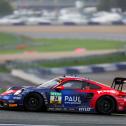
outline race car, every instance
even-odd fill
[[[122,90],[124,85],[126,81],[126,78],[117,77],[114,79],[111,87],[87,78],[82,77],[64,76],[65,77],[61,77],[55,78],[40,85],[36,87],[21,87],[19,88],[13,87],[8,90],[0,95],[0,108],[7,109],[13,108],[17,108],[22,109],[28,111],[57,111],[76,112],[91,113],[110,114],[116,112],[121,112],[125,111],[126,105],[126,93]]]

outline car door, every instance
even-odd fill
[[[91,111],[90,104],[91,97],[93,96],[93,93],[91,92],[87,89],[86,89],[88,85],[88,83],[80,80],[70,80],[65,82],[64,83],[63,81],[62,86],[65,88],[61,90],[57,90],[55,89],[51,90],[50,95],[50,100],[49,98],[50,104],[51,111],[52,110],[57,110],[74,111],[78,111],[87,112]]]
[[[54,90],[56,89],[51,90],[50,95],[50,106],[53,108],[59,108],[61,109],[62,107],[62,110],[75,110],[75,107],[76,109],[79,105],[80,107],[83,101],[82,100],[82,95],[80,91],[81,89],[82,91],[83,86],[82,88],[83,84],[82,81],[76,80],[71,80],[63,83],[62,82],[62,86],[65,88],[62,90]]]
[[[94,95],[95,91],[96,88],[100,88],[98,86],[85,82],[87,81],[81,80],[83,81],[77,80],[72,81],[74,80],[63,83],[64,88],[65,89],[61,91],[62,95],[62,106],[65,108],[70,109],[68,110],[73,110],[83,112],[94,112],[94,108],[91,107],[91,101]]]
[[[72,81],[68,81],[64,83],[63,84],[64,90],[61,91],[62,95],[62,106],[65,108],[67,108],[71,110],[72,109],[74,110],[75,109],[80,106],[82,106],[80,105],[84,103],[83,102],[82,98],[84,94],[81,94],[81,91],[83,87],[82,88],[83,84],[82,81],[76,80],[70,80]]]
[[[81,112],[89,112],[94,113],[95,111],[95,106],[94,102],[96,97],[95,97],[97,93],[97,91],[101,89],[101,87],[97,85],[90,82],[83,81],[82,84],[83,82],[83,89],[81,91],[82,94],[86,94],[84,96],[83,102],[84,101],[81,107],[80,107],[77,109]]]

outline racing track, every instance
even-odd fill
[[[113,40],[118,40],[125,41],[126,39],[126,25],[120,26],[122,25],[112,26],[106,26],[102,25],[104,26],[0,26],[0,32],[7,32],[19,34],[34,38],[63,38],[76,39],[74,38],[83,39],[97,39],[104,40],[102,39]]]
[[[99,33],[95,32],[97,33],[93,32],[92,33],[88,32],[90,33],[86,32],[88,33],[83,32],[77,33],[72,32],[70,33],[65,32],[61,34],[62,33],[50,33],[42,32],[38,33],[28,32],[19,32],[21,33],[17,33],[15,34],[19,34],[33,38],[47,38],[52,39],[56,38],[60,39],[64,38],[67,39],[65,38],[70,39],[91,39],[106,40],[116,40],[125,41],[126,39],[126,35],[122,33]]]
[[[89,114],[69,113],[64,113],[42,112],[37,113],[35,112],[31,112],[7,111],[1,110],[0,115],[0,121],[1,125],[4,124],[12,124],[12,126],[15,124],[17,125],[17,124],[30,125],[42,125],[40,126],[47,125],[65,126],[125,126],[126,124],[126,114],[115,114],[108,116],[99,115],[95,114]]]
[[[8,124],[10,126],[14,126],[14,124],[18,126],[18,124],[25,124],[30,126],[33,125],[47,125],[66,126],[126,126],[126,114],[114,114],[110,116],[99,115],[95,114],[90,114],[70,113],[65,113],[41,112],[37,113],[33,112],[13,111],[10,111],[0,110],[0,125],[4,126]],[[74,32],[74,36],[73,33],[70,33],[70,30],[73,31],[73,27],[66,30],[69,30],[69,33],[62,30],[62,34],[60,34],[56,31],[57,29],[48,28],[52,31],[49,33],[45,27],[43,32],[43,27],[37,28],[39,27],[31,27],[36,29],[32,30],[28,27],[24,29],[24,27],[18,27],[14,28],[10,27],[2,27],[1,26],[0,31],[17,33],[19,34],[23,34],[39,38],[40,37],[50,37],[50,38],[54,37],[59,36],[59,38],[65,37],[65,38],[73,36],[80,38],[90,38],[109,39],[113,39],[126,40],[126,35],[125,37],[126,30],[126,26],[116,27],[117,29],[108,26],[106,30],[104,27],[99,27],[97,30],[97,27],[89,27],[85,27],[82,31]],[[111,83],[114,76],[125,76],[126,71],[122,71],[124,72],[113,72],[101,74],[96,74],[84,75],[89,77],[102,82]],[[33,33],[29,31],[35,31],[35,30],[37,31]],[[7,80],[11,82],[13,80]],[[23,126],[25,125],[21,125],[19,126]],[[22,31],[20,30],[25,29]],[[78,29],[74,28],[76,29],[75,31]]]
[[[101,115],[95,114],[89,114],[71,113],[66,113],[42,112],[33,112],[15,111],[10,111],[0,110],[0,126],[4,124],[12,124],[11,126],[15,126],[13,125],[16,124],[16,126],[18,126],[17,124],[33,125],[48,125],[65,126],[125,126],[126,124],[126,114],[115,114],[108,116]],[[99,74],[92,74],[84,75],[92,79],[99,80],[97,81],[105,82],[110,84],[115,76],[124,76],[126,72],[126,71],[120,71],[116,72],[112,72]],[[21,126],[25,126],[23,125],[18,125]]]

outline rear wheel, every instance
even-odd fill
[[[96,109],[98,113],[103,114],[110,114],[114,112],[115,110],[116,104],[113,98],[109,96],[104,96],[102,97],[97,101],[96,105]]]
[[[24,108],[28,111],[38,111],[42,110],[42,107],[44,107],[44,101],[41,95],[37,93],[32,93],[28,95],[27,95],[24,100]]]

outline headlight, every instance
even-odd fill
[[[19,95],[23,90],[22,89],[17,91],[13,94],[15,95]]]

